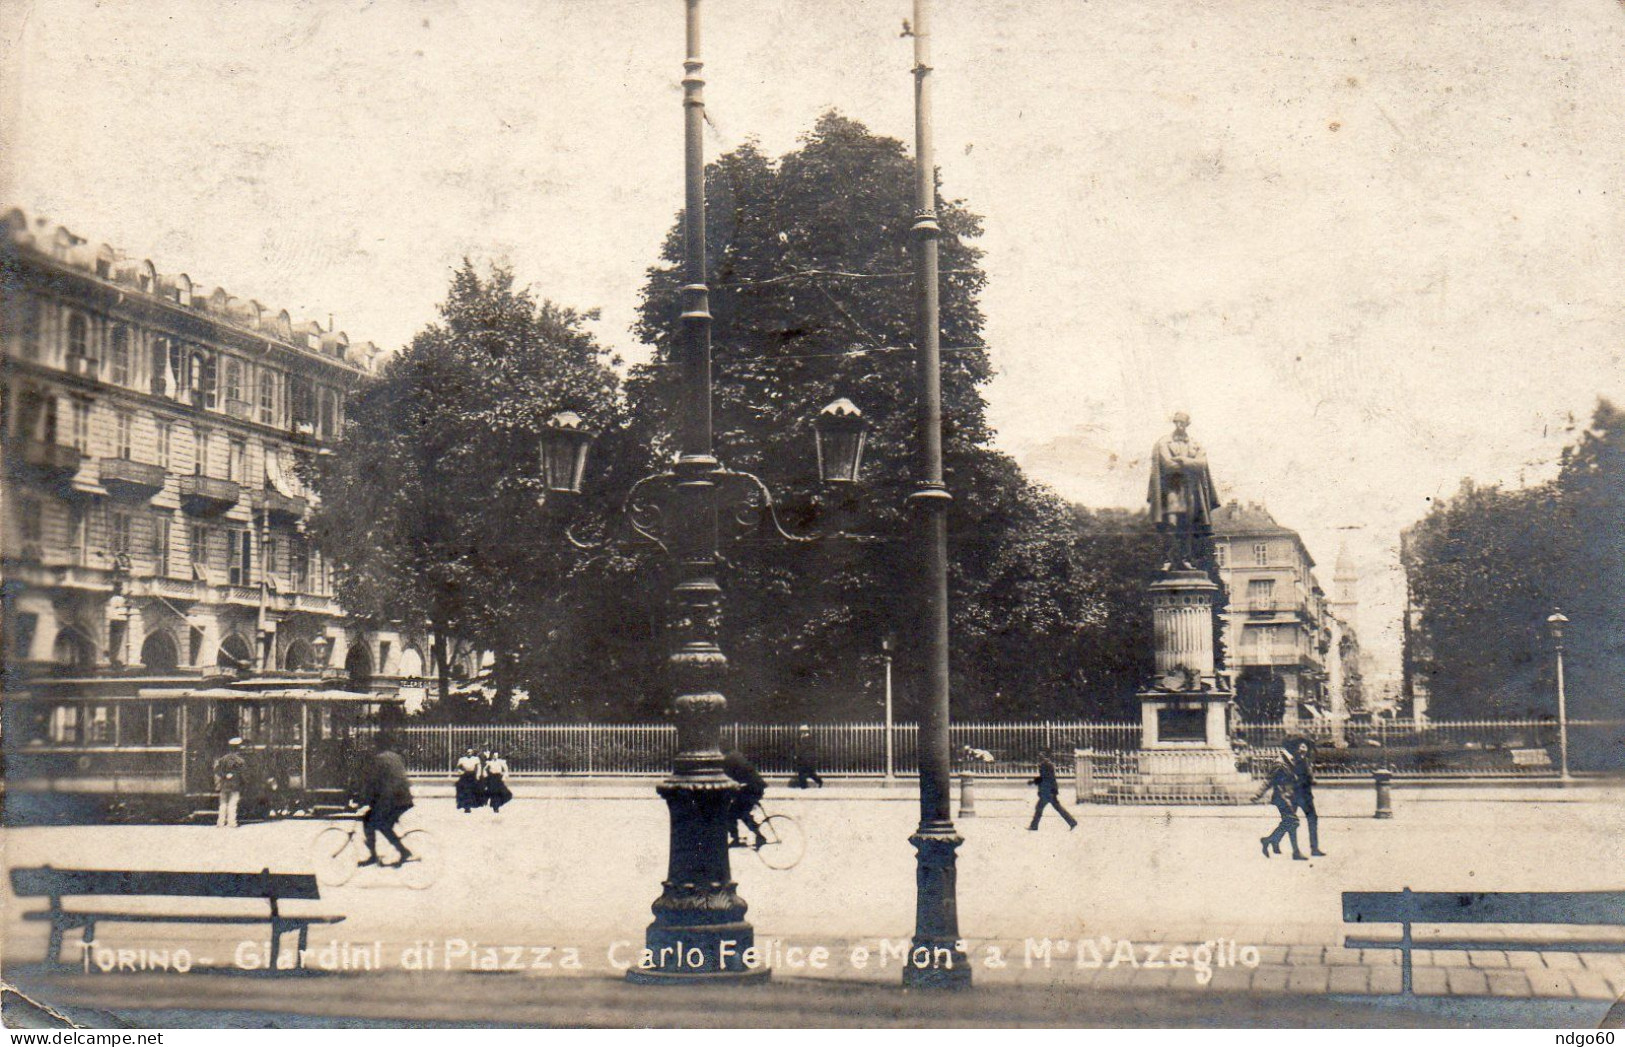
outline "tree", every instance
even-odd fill
[[[735,715],[772,719],[876,715],[873,660],[885,632],[897,633],[904,681],[918,656],[910,641],[915,570],[905,499],[912,488],[915,411],[911,240],[913,164],[899,141],[874,135],[855,120],[827,112],[792,153],[772,162],[752,142],[718,159],[707,171],[711,305],[714,321],[714,415],[718,456],[730,466],[759,474],[779,496],[791,527],[844,529],[873,539],[790,549],[766,538],[733,548],[724,640],[735,670],[729,693]],[[1027,481],[1013,460],[992,450],[981,387],[991,376],[978,297],[986,281],[976,245],[982,222],[959,201],[939,200],[945,470],[954,501],[949,517],[956,715],[1031,715],[1033,709],[1067,707],[1078,638],[1096,611],[1074,578],[1074,535],[1065,506]],[[635,426],[645,439],[666,447],[680,399],[676,361],[682,245],[680,220],[645,284],[636,331],[655,353],[626,383]],[[842,395],[857,403],[871,424],[863,482],[857,490],[833,491],[816,482],[812,422],[823,405]]]
[[[512,271],[496,266],[483,276],[466,260],[455,273],[439,315],[350,402],[348,425],[333,454],[323,458],[318,483],[322,501],[312,526],[336,568],[338,597],[351,613],[377,621],[427,622],[434,631],[441,700],[449,697],[447,642],[457,636],[494,652],[498,714],[505,711],[525,666],[549,646],[549,626],[575,589],[581,561],[563,538],[563,514],[538,509],[537,449],[540,430],[559,409],[574,410],[603,433],[595,482],[583,501],[597,507],[637,464],[627,448],[617,376],[606,353],[582,327],[588,316],[535,298],[515,285]]]
[[[1545,619],[1558,606],[1575,621],[1566,634],[1572,715],[1618,715],[1617,670],[1624,663],[1617,595],[1625,581],[1625,544],[1619,522],[1625,518],[1625,416],[1608,401],[1600,401],[1589,429],[1564,454],[1556,480],[1512,491],[1468,483],[1406,532],[1402,553],[1413,605],[1421,614],[1411,642],[1413,669],[1425,676],[1430,692],[1430,711],[1438,717],[1551,714],[1556,712],[1552,646]]]

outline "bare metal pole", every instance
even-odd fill
[[[917,485],[908,500],[916,521],[921,562],[921,618],[918,629],[925,642],[925,674],[919,732],[920,823],[910,840],[917,852],[916,933],[902,980],[906,986],[946,988],[969,987],[972,971],[958,940],[956,851],[962,841],[951,820],[949,631],[947,572],[947,510],[951,500],[944,481],[942,452],[938,237],[930,95],[931,56],[928,0],[913,0],[913,21],[916,136],[915,267],[917,298],[917,378],[919,387]]]
[[[739,787],[724,773],[719,729],[726,705],[721,683],[728,664],[719,644],[722,593],[718,573],[716,476],[719,466],[713,451],[711,388],[711,316],[708,305],[703,141],[704,111],[699,0],[687,0],[684,91],[685,139],[684,285],[682,291],[680,358],[683,378],[671,548],[677,567],[669,629],[674,641],[668,664],[673,688],[672,711],[678,730],[678,750],[672,774],[657,789],[668,806],[670,829],[668,873],[645,935],[650,964],[629,969],[628,980],[646,983],[702,983],[767,976],[767,967],[746,968],[743,956],[754,947],[753,927],[744,919],[748,907],[732,881],[728,849],[731,803]]]

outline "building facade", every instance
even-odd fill
[[[4,640],[9,686],[33,677],[184,679],[223,675],[280,674],[341,677],[378,691],[424,676],[429,645],[414,629],[363,629],[334,602],[331,567],[304,531],[314,499],[306,478],[344,424],[345,398],[366,380],[381,355],[371,343],[351,344],[344,334],[216,289],[206,292],[190,279],[11,211],[0,229],[0,343],[4,359],[0,427],[5,439],[5,508],[0,543],[4,574]]]
[[[1214,556],[1228,600],[1222,623],[1227,665],[1246,706],[1248,693],[1274,693],[1283,703],[1282,721],[1289,725],[1333,714],[1327,666],[1335,651],[1334,626],[1326,595],[1314,575],[1314,562],[1298,533],[1277,523],[1264,506],[1231,501],[1212,512]]]

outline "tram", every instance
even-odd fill
[[[5,821],[11,824],[64,821],[178,821],[213,813],[216,803],[212,766],[236,736],[249,767],[241,808],[244,817],[273,817],[343,806],[354,796],[359,772],[379,730],[401,720],[405,702],[395,695],[336,689],[308,677],[176,681],[129,677],[86,679],[35,679],[4,701]]]

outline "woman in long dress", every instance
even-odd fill
[[[505,776],[508,771],[507,764],[498,751],[491,751],[485,763],[484,771],[485,795],[493,813],[499,813],[502,807],[513,799],[513,794],[505,783]]]
[[[457,807],[464,813],[469,813],[482,802],[480,781],[482,762],[473,747],[469,747],[464,756],[458,759],[456,766],[458,774],[455,787]]]

